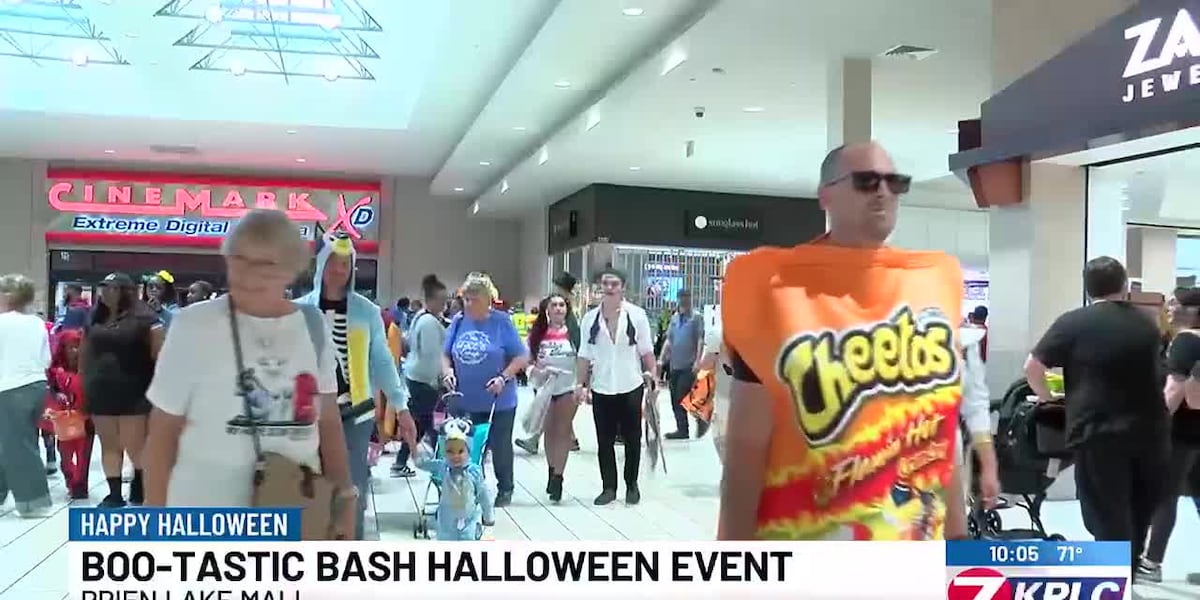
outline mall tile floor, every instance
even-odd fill
[[[591,410],[580,409],[576,422],[583,451],[572,453],[567,471],[566,494],[561,505],[550,505],[544,494],[546,467],[542,456],[529,456],[518,449],[515,470],[517,485],[513,505],[499,512],[493,534],[497,539],[562,540],[711,540],[715,533],[718,473],[716,455],[710,440],[668,442],[666,453],[668,473],[651,471],[643,462],[642,504],[629,508],[618,502],[606,507],[593,507],[591,500],[599,491]],[[59,600],[66,597],[66,569],[67,505],[61,476],[52,477],[52,493],[57,501],[52,516],[37,520],[18,519],[10,502],[0,508],[0,598],[15,600]],[[1200,522],[1191,501],[1181,502],[1178,523],[1167,558],[1165,576],[1170,582],[1160,586],[1138,586],[1141,598],[1175,600],[1200,598],[1200,589],[1180,583],[1188,571],[1200,569]],[[384,456],[375,470],[374,505],[378,520],[369,517],[367,534],[388,541],[410,542],[416,509],[405,480],[388,477],[391,456]],[[1061,533],[1069,539],[1088,539],[1075,501],[1047,503],[1042,516],[1053,532]],[[1006,526],[1014,527],[1028,525],[1016,510],[1005,511]],[[104,480],[94,476],[90,502],[97,502],[104,495]],[[419,476],[410,481],[418,503],[424,495],[427,478]],[[669,421],[670,410],[665,394],[661,399],[663,416]],[[522,390],[522,401],[529,400],[529,390]],[[99,474],[98,456],[91,472]]]

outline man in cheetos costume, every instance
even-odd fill
[[[734,260],[727,268],[723,289],[722,322],[733,373],[718,537],[724,540],[927,540],[965,536],[966,516],[956,458],[961,361],[957,338],[964,281],[957,260],[942,253],[905,251],[884,246],[895,226],[898,197],[908,191],[912,178],[898,174],[888,154],[877,144],[848,145],[832,151],[821,166],[820,204],[829,215],[830,231],[816,241],[793,248],[762,248]]]

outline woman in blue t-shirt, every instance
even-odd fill
[[[448,331],[444,350],[443,381],[446,388],[458,390],[463,396],[454,409],[468,413],[473,423],[487,422],[491,417],[491,428],[488,442],[498,487],[495,505],[498,509],[511,503],[513,488],[513,450],[512,439],[517,403],[516,375],[524,370],[528,362],[528,352],[509,316],[503,312],[493,310],[492,305],[498,295],[490,278],[484,274],[472,273],[463,285],[464,311],[453,319]]]

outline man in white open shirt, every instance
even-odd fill
[[[624,478],[626,486],[626,504],[633,505],[641,501],[638,485],[641,444],[641,407],[644,392],[647,386],[653,389],[656,378],[656,364],[649,321],[644,309],[624,300],[625,275],[611,268],[601,272],[597,279],[604,295],[600,305],[586,313],[580,323],[581,341],[578,353],[578,382],[577,395],[580,401],[592,403],[598,443],[598,456],[603,488],[602,493],[593,501],[597,505],[606,505],[616,500],[617,482],[614,441],[619,434],[623,440],[625,451]]]

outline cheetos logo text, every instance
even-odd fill
[[[881,393],[910,393],[928,390],[957,380],[958,363],[951,324],[940,311],[924,311],[917,317],[908,306],[898,309],[891,318],[865,328],[857,328],[839,332],[825,331],[816,335],[802,334],[788,342],[781,353],[777,365],[778,375],[788,387],[796,407],[800,428],[812,445],[823,445],[835,441],[866,399]]]

